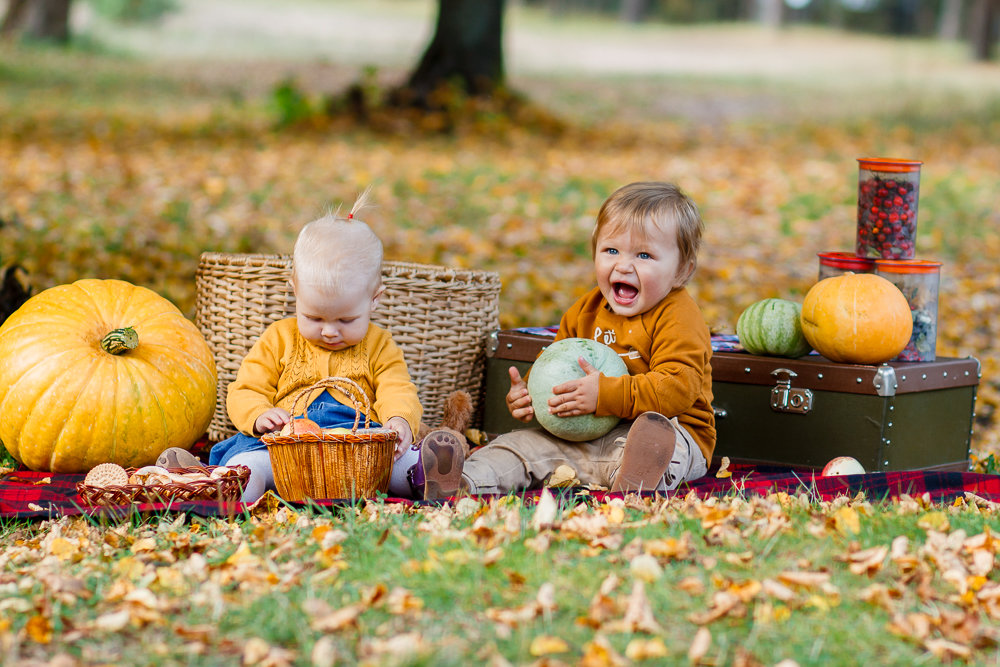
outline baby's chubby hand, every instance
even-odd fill
[[[399,435],[395,448],[394,458],[399,459],[413,443],[413,434],[407,421],[403,417],[395,416],[387,420],[385,427],[394,431]]]
[[[277,431],[290,421],[291,417],[290,413],[284,409],[275,407],[268,410],[261,414],[254,422],[254,430],[256,434],[262,434]]]
[[[581,356],[577,361],[585,374],[583,378],[571,380],[560,384],[553,387],[553,395],[548,402],[550,413],[560,417],[565,417],[592,414],[596,411],[599,391],[600,372]]]
[[[531,421],[534,416],[534,412],[530,395],[528,391],[527,384],[522,378],[516,367],[511,366],[509,369],[509,374],[511,381],[511,387],[506,397],[506,401],[509,412],[516,419],[526,423]]]

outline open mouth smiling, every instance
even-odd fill
[[[616,302],[624,305],[632,303],[637,298],[639,291],[635,286],[622,282],[617,282],[612,284],[612,288]]]

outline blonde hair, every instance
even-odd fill
[[[619,188],[604,202],[598,214],[591,241],[592,254],[596,253],[597,240],[600,234],[606,231],[610,233],[625,232],[635,233],[643,237],[662,232],[673,221],[676,232],[676,240],[679,251],[681,267],[689,267],[684,283],[693,275],[701,242],[703,223],[696,204],[674,184],[663,182],[635,182]]]
[[[366,223],[354,218],[355,214],[368,205],[368,189],[356,201],[347,217],[340,217],[338,212],[331,212],[305,225],[298,235],[293,252],[292,282],[297,286],[311,286],[326,291],[340,291],[347,285],[357,285],[358,279],[370,288],[373,295],[380,286],[383,255],[383,247],[380,240]]]

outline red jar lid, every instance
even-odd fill
[[[876,271],[899,274],[915,274],[938,273],[943,263],[937,261],[916,259],[906,260],[875,259]]]
[[[822,252],[817,254],[821,264],[828,267],[850,271],[865,272],[870,272],[875,267],[875,260],[872,258],[858,257],[855,253],[841,252]]]
[[[919,171],[923,161],[898,159],[892,158],[858,158],[859,167],[870,171],[902,173]]]

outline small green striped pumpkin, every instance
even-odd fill
[[[754,303],[745,309],[738,319],[736,330],[740,343],[745,350],[753,354],[796,358],[805,355],[812,349],[803,334],[800,321],[801,305],[787,299],[769,298]]]

